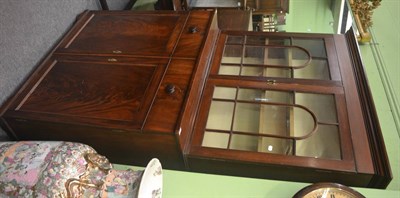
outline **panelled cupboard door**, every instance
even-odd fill
[[[36,75],[33,75],[19,95],[14,101],[5,114],[7,116],[24,119],[29,119],[58,121],[61,120],[81,124],[85,124],[110,127],[118,127],[119,129],[136,130],[141,129],[142,126],[161,79],[166,67],[167,61],[162,59],[121,58],[118,63],[104,61],[103,58],[83,57],[80,59],[65,56],[50,58]]]
[[[340,66],[333,35],[297,34],[276,33],[264,34],[249,32],[226,31],[221,33],[204,91],[189,153],[189,159],[194,159],[192,164],[188,164],[193,168],[199,167],[198,162],[207,158],[222,162],[231,163],[232,167],[224,170],[227,174],[246,175],[246,169],[235,173],[233,167],[241,163],[265,165],[275,167],[297,167],[296,177],[284,176],[288,180],[301,180],[300,170],[305,169],[324,170],[332,174],[332,172],[350,174],[373,174],[371,157],[367,139],[363,147],[364,153],[355,153],[353,140],[367,137],[362,126],[356,129],[361,138],[355,136],[351,131],[357,126],[362,125],[362,121],[353,119],[349,122],[349,106],[359,110],[357,93],[353,96],[348,95],[347,85],[351,84],[348,78],[342,79],[342,72],[352,72],[349,66]],[[364,175],[366,179],[357,184],[366,185],[372,176]],[[308,178],[304,177],[302,181],[318,181],[317,177],[309,177],[309,173]],[[358,158],[363,158],[362,164],[357,166]],[[319,171],[319,176],[324,175]]]
[[[169,56],[171,55],[188,16],[188,13],[160,12],[156,14],[149,12],[116,12],[89,12],[81,17],[80,26],[75,27],[65,40],[61,43],[60,48],[55,52],[60,53],[100,54],[131,55],[156,56]]]

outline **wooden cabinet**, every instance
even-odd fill
[[[82,14],[69,32],[28,78],[16,92],[1,108],[1,124],[16,140],[60,140],[81,142],[92,146],[100,153],[104,154],[114,163],[144,165],[153,157],[159,158],[165,168],[240,176],[308,182],[332,181],[353,186],[384,188],[390,182],[391,174],[382,137],[352,32],[346,35],[271,33],[263,33],[240,31],[219,31],[215,11],[171,12],[121,12],[89,11]]]
[[[184,163],[179,135],[186,135],[188,132],[180,132],[182,115],[182,111],[187,105],[187,97],[191,88],[192,76],[207,68],[207,64],[199,65],[200,58],[210,56],[210,50],[201,50],[205,48],[213,48],[210,41],[215,40],[217,34],[215,13],[210,11],[176,12],[169,11],[151,12],[122,12],[90,11],[82,14],[69,32],[32,74],[17,92],[3,107],[1,112],[3,124],[12,136],[19,140],[64,140],[82,142],[92,146],[115,163],[144,165],[153,157],[159,158],[167,168],[184,169]]]

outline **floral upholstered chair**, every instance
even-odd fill
[[[119,197],[161,197],[162,179],[162,171],[161,164],[154,158],[144,171],[134,171],[130,169],[121,171],[113,169],[111,163],[103,156],[97,154],[95,150],[89,146],[84,144],[70,142],[52,141],[24,141],[20,142],[0,142],[0,197]],[[149,186],[149,183],[154,185]]]

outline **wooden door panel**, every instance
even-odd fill
[[[185,60],[173,59],[169,65],[168,69],[156,95],[154,103],[150,111],[144,127],[144,131],[154,131],[168,133],[175,133],[177,129],[182,111],[183,104],[186,102],[187,93],[189,92],[189,85],[192,75],[195,64],[195,62],[191,60]]]
[[[125,12],[90,12],[91,15],[79,30],[77,27],[74,32],[63,42],[57,52],[62,53],[68,52],[73,53],[111,54],[126,54],[135,55],[158,56],[169,56],[172,52],[188,14],[181,14],[169,12],[162,12],[156,15],[145,12],[141,13]]]
[[[27,112],[40,113],[51,117],[56,116],[79,117],[87,119],[99,119],[113,121],[129,122],[140,128],[144,120],[152,101],[153,97],[166,66],[156,61],[152,63],[130,63],[88,62],[70,61],[54,59],[48,62],[48,68],[37,81],[32,82],[25,92],[27,93],[24,97],[20,97],[14,105],[14,111],[19,112]]]
[[[207,36],[208,29],[210,24],[209,25],[210,20],[213,16],[213,12],[191,12],[187,23],[184,28],[176,49],[173,56],[175,57],[196,58],[198,55],[203,43],[204,38]]]

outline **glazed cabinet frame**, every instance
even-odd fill
[[[381,156],[377,156],[376,151],[384,143],[382,138],[371,138],[371,134],[381,134],[378,120],[365,120],[364,115],[375,114],[365,110],[370,104],[363,103],[364,97],[359,95],[364,90],[360,90],[360,85],[367,79],[360,79],[357,72],[361,72],[362,65],[358,65],[352,60],[359,60],[356,49],[348,49],[348,45],[352,45],[354,35],[351,31],[343,35],[285,33],[273,33],[263,34],[251,32],[223,31],[217,41],[218,45],[204,91],[200,108],[193,134],[191,145],[187,150],[190,170],[212,173],[223,173],[229,175],[279,179],[294,181],[319,182],[328,180],[355,186],[385,187],[391,179],[390,169],[384,147],[380,150]],[[265,134],[265,130],[269,128],[276,128],[267,121],[267,127],[262,129],[262,122],[270,116],[281,116],[272,110],[288,105],[275,101],[277,97],[270,94],[264,96],[260,94],[249,100],[245,96],[241,96],[240,92],[253,94],[257,90],[263,92],[282,92],[318,94],[330,94],[333,98],[337,119],[339,146],[340,154],[335,158],[307,155],[296,156],[295,149],[296,145],[282,153],[274,153],[273,149],[280,145],[271,140],[261,151],[257,145],[261,143],[245,143],[260,141],[255,139],[284,139],[292,142],[296,141],[296,137],[282,137],[282,134]],[[321,52],[305,49],[311,46],[294,46],[302,42],[294,43],[295,38],[306,39],[319,39],[323,41],[326,54],[326,61],[328,68],[329,78],[321,79],[305,76],[295,77],[293,71],[302,67],[290,68],[284,67],[281,63],[292,64],[286,60],[275,63],[271,57],[279,58],[286,57],[301,57],[298,52],[296,56],[293,50],[285,50],[290,52],[280,52],[283,47],[297,47],[311,52],[305,54],[312,56]],[[266,75],[264,71],[271,68],[292,70],[284,77],[271,73]],[[254,115],[253,111],[263,111],[263,106],[275,106],[267,109],[270,113],[265,117]],[[245,125],[253,119],[258,127],[240,127],[238,123],[244,119]],[[287,122],[293,123],[293,113],[285,113]],[[216,109],[229,109],[225,113],[214,116]],[[334,139],[329,138],[320,140],[324,144],[329,144]],[[228,123],[225,128],[212,124],[215,119],[221,125]],[[252,52],[248,50],[255,47],[262,47],[261,51]],[[281,125],[281,127],[294,128],[293,124]],[[375,127],[373,131],[364,123],[369,123]],[[257,67],[263,67],[256,70],[255,75],[249,73]],[[324,127],[313,135],[320,133],[328,128]],[[225,98],[221,92],[230,92]],[[262,60],[252,60],[257,56]],[[320,55],[313,60],[322,59]],[[328,107],[325,111],[333,111]],[[240,106],[247,107],[239,110]],[[380,141],[380,145],[373,144]],[[310,66],[312,63],[305,61]],[[250,119],[245,116],[255,117]]]

